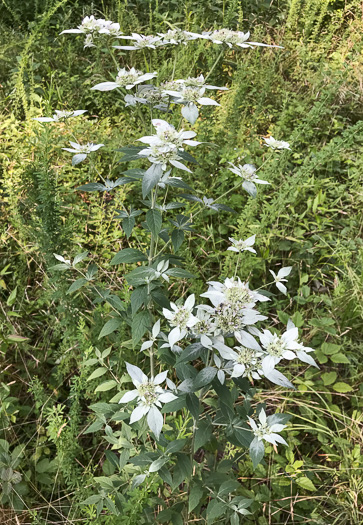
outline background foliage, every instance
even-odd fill
[[[111,308],[106,302],[95,302],[94,291],[66,294],[71,283],[50,272],[54,252],[72,256],[87,249],[99,267],[98,281],[126,300],[130,292],[120,269],[110,265],[111,256],[128,245],[117,221],[111,221],[112,210],[126,200],[132,202],[132,190],[122,187],[110,197],[74,192],[74,188],[91,180],[86,167],[74,170],[61,151],[67,131],[61,124],[55,134],[30,119],[60,109],[87,109],[90,118],[72,121],[72,133],[97,143],[106,140],[116,147],[130,143],[141,134],[131,116],[108,95],[91,93],[88,88],[114,68],[107,54],[83,49],[82,39],[59,37],[60,30],[77,25],[82,17],[91,13],[119,22],[125,34],[135,31],[149,34],[167,30],[171,24],[189,30],[229,27],[251,30],[254,40],[282,43],[284,51],[254,49],[229,55],[210,77],[218,86],[233,81],[221,108],[198,121],[198,139],[221,145],[206,151],[202,165],[194,170],[194,188],[221,194],[234,183],[226,164],[240,156],[261,166],[265,154],[260,145],[261,136],[269,134],[292,143],[293,155],[280,155],[263,170],[264,179],[272,183],[253,200],[237,189],[228,202],[239,213],[234,216],[204,215],[182,254],[197,277],[189,291],[199,293],[205,280],[227,274],[233,263],[231,253],[226,251],[228,237],[243,238],[256,233],[257,257],[246,257],[238,275],[245,279],[253,273],[252,287],[268,280],[268,268],[280,263],[294,267],[289,289],[297,293],[277,301],[273,319],[277,326],[291,316],[297,326],[304,326],[306,340],[315,348],[321,370],[291,364],[297,390],[292,393],[280,389],[255,395],[258,401],[266,400],[294,416],[288,450],[268,448],[268,462],[254,471],[247,457],[237,465],[242,494],[255,499],[245,523],[260,525],[297,523],[357,525],[362,522],[362,340],[362,207],[361,176],[363,167],[362,80],[362,14],[360,1],[294,0],[287,2],[216,0],[207,3],[146,0],[99,2],[39,0],[2,0],[0,40],[1,62],[0,313],[1,356],[0,431],[1,523],[91,523],[104,524],[179,523],[176,517],[162,519],[163,503],[166,499],[170,508],[177,504],[156,477],[133,490],[125,503],[122,517],[103,513],[96,519],[95,505],[78,505],[94,493],[94,477],[111,476],[115,467],[105,453],[111,446],[100,433],[89,431],[98,412],[105,412],[111,393],[97,391],[98,380],[88,381],[91,370],[86,361],[112,346],[112,356],[104,358],[120,372],[132,351],[129,333],[117,332],[97,339]],[[197,42],[180,50],[176,66],[177,79],[187,75],[193,63],[199,72],[209,71],[218,51],[212,48],[205,54]],[[153,68],[166,74],[171,67],[162,50],[153,56]],[[107,176],[111,156],[99,156],[97,169]],[[230,458],[234,447],[220,449],[216,443],[214,453]],[[15,516],[12,508],[23,509]]]

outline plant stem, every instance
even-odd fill
[[[225,51],[223,47],[222,48],[222,49],[213,65],[211,69],[207,75],[205,79],[205,81],[207,80],[217,65],[220,59],[224,53]]]

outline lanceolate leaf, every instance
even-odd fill
[[[264,456],[264,445],[261,439],[261,441],[260,442],[256,436],[251,443],[249,449],[251,458],[253,463],[253,467],[256,468],[259,463],[260,463]]]
[[[150,168],[145,172],[142,183],[142,188],[143,198],[145,198],[156,185],[159,181],[162,175],[162,166],[158,164],[152,164]]]
[[[146,311],[142,311],[135,315],[132,321],[132,336],[133,344],[136,345],[141,339],[150,326],[151,324],[150,314]]]
[[[144,254],[139,250],[131,248],[127,248],[118,252],[112,259],[110,264],[113,265],[124,263],[129,263],[147,261],[147,256]]]
[[[108,335],[112,333],[118,329],[122,323],[122,319],[120,317],[116,317],[111,319],[106,323],[102,329],[98,338],[99,339]]]
[[[147,225],[151,232],[154,236],[157,236],[161,230],[162,224],[162,216],[160,212],[156,209],[151,209],[147,211],[146,216],[146,221]]]

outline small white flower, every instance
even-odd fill
[[[232,168],[228,168],[229,170],[243,179],[242,187],[252,196],[255,197],[257,193],[257,189],[255,184],[261,184],[268,185],[269,182],[259,179],[258,175],[257,175],[255,166],[251,164],[247,164],[235,166],[233,163],[229,162]]]
[[[229,238],[229,239],[232,244],[232,246],[227,248],[227,251],[233,251],[239,253],[245,251],[249,251],[256,254],[256,250],[251,247],[255,244],[255,239],[256,235],[254,235],[244,240],[236,240],[233,238]]]
[[[214,309],[208,306],[204,305],[198,305],[197,308],[197,314],[196,316],[199,322],[195,326],[192,331],[195,337],[200,337],[200,341],[203,346],[210,349],[213,343],[214,338],[214,334],[216,330],[216,325],[213,318]]]
[[[277,149],[278,150],[286,149],[290,150],[290,144],[287,142],[274,139],[271,135],[269,138],[264,138],[265,144],[266,146],[271,148],[275,150]]]
[[[168,336],[168,342],[172,348],[176,343],[184,338],[187,334],[189,329],[195,326],[200,321],[192,313],[195,302],[195,297],[193,293],[186,300],[183,306],[178,306],[171,302],[170,305],[173,310],[169,310],[163,307],[163,314],[173,328]]]
[[[101,34],[110,35],[114,37],[119,37],[123,34],[120,30],[120,25],[111,21],[108,21],[104,19],[97,19],[92,15],[84,18],[81,24],[75,29],[70,29],[62,31],[60,34],[85,34],[87,38],[87,36],[95,34]]]
[[[84,114],[88,110],[65,111],[67,110],[55,110],[55,112],[52,117],[42,117],[34,118],[32,119],[41,122],[57,122],[61,121]]]
[[[211,32],[203,32],[199,37],[210,40],[216,44],[224,44],[231,48],[235,46],[243,48],[249,48],[257,46],[282,48],[281,46],[273,45],[269,45],[261,43],[249,41],[250,32],[244,33],[240,31],[235,31],[228,29],[222,29]]]
[[[162,44],[166,45],[167,44],[176,44],[174,45],[180,44],[187,45],[187,41],[195,40],[199,36],[192,33],[178,29],[171,29],[164,33],[158,33],[158,36],[162,38]]]
[[[249,422],[251,426],[252,431],[255,437],[259,441],[264,440],[276,446],[279,443],[283,444],[287,446],[286,441],[277,433],[282,431],[286,426],[280,423],[272,423],[274,416],[266,417],[265,409],[261,409],[259,416],[259,423],[256,423],[253,419],[249,417]],[[276,420],[276,414],[275,417]]]
[[[147,420],[149,427],[158,439],[162,430],[163,422],[163,417],[159,409],[163,403],[167,403],[177,398],[173,393],[163,389],[160,384],[166,380],[167,372],[163,372],[150,379],[143,373],[141,369],[136,366],[126,363],[127,370],[136,389],[128,392],[124,394],[118,403],[127,403],[136,399],[138,403],[136,407],[133,411],[130,418],[130,424],[139,421],[143,416],[147,415]]]
[[[72,159],[72,165],[76,165],[83,161],[89,153],[96,151],[100,148],[104,146],[104,144],[100,144],[88,143],[83,145],[70,141],[71,148],[61,148],[64,150],[75,154]]]
[[[161,111],[166,112],[168,108],[168,95],[164,93],[162,89],[149,84],[147,85],[142,85],[138,86],[137,91],[135,95],[126,95],[124,99],[126,103],[125,107],[130,106],[136,106],[137,103],[144,104],[148,105]]]
[[[290,349],[295,346],[291,345],[298,337],[298,329],[295,327],[288,330],[281,336],[272,333],[268,330],[264,330],[259,336],[262,345],[267,355],[263,358],[262,365],[263,370],[267,372],[274,369],[277,364],[283,359],[291,360],[296,358],[296,353]]]
[[[163,44],[162,40],[160,36],[154,36],[150,35],[150,36],[141,35],[136,33],[132,33],[132,36],[123,36],[120,38],[127,39],[133,41],[133,46],[112,46],[116,49],[129,50],[136,50],[148,48],[154,49],[159,46]]]
[[[202,74],[197,77],[189,77],[186,79],[181,79],[174,81],[175,83],[180,84],[181,88],[183,87],[186,88],[191,87],[198,88],[202,88],[214,90],[228,90],[228,88],[224,87],[219,87],[207,84],[205,80],[203,75]]]
[[[198,141],[190,140],[196,136],[196,133],[192,131],[186,131],[182,130],[178,131],[170,124],[164,120],[160,119],[153,119],[152,123],[156,130],[156,135],[142,137],[138,140],[146,144],[160,146],[172,144],[179,150],[183,150],[183,145],[196,146],[200,144]]]
[[[179,90],[171,89],[165,89],[164,92],[174,98],[173,102],[184,105],[181,111],[184,118],[193,125],[197,120],[199,113],[198,106],[195,104],[220,106],[220,104],[210,98],[203,96],[205,92],[206,87],[188,86],[182,84],[178,84],[175,80],[174,85],[179,88]]]
[[[286,277],[290,274],[292,267],[286,267],[280,269],[277,275],[271,270],[269,270],[273,277],[277,288],[284,294],[286,295],[287,291],[287,290],[286,286],[281,283],[283,282],[287,282],[287,279],[283,278]]]
[[[179,156],[177,147],[171,143],[166,143],[162,144],[153,144],[148,148],[146,148],[138,152],[139,157],[145,157],[153,164],[160,165],[162,170],[165,171],[168,169],[168,163],[177,168],[191,173],[191,170],[188,168],[181,162],[179,161],[183,159]]]
[[[217,348],[223,358],[228,361],[226,368],[228,371],[232,370],[231,377],[246,377],[251,380],[253,379],[257,380],[262,378],[263,374],[261,365],[263,354],[263,352],[252,348],[248,348],[244,346],[235,346],[233,350],[225,345],[219,345]]]
[[[118,88],[123,87],[128,90],[133,88],[134,86],[151,79],[157,76],[157,72],[151,73],[144,73],[134,68],[127,70],[124,68],[118,72],[115,82],[102,82],[91,88],[91,90],[105,91],[109,91]]]

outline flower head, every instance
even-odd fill
[[[153,78],[157,76],[157,72],[151,73],[144,73],[134,68],[127,70],[124,68],[118,72],[115,82],[104,82],[97,85],[91,88],[92,90],[107,91],[113,90],[117,88],[123,87],[127,89],[127,90],[131,89],[136,85]]]
[[[201,38],[207,39],[211,41],[216,44],[224,44],[231,48],[235,46],[243,48],[249,48],[257,46],[270,47],[274,47],[281,48],[281,46],[264,44],[263,43],[253,42],[249,41],[250,32],[244,33],[240,31],[236,31],[224,28],[210,32],[206,32],[202,33]]]
[[[245,251],[249,251],[256,254],[256,250],[251,247],[255,244],[255,239],[256,235],[254,235],[244,240],[236,240],[233,238],[229,238],[229,239],[232,244],[232,246],[227,248],[227,251],[233,251],[239,253]]]
[[[127,39],[133,41],[133,46],[112,46],[116,49],[131,50],[136,50],[148,48],[154,49],[159,46],[163,44],[162,40],[160,36],[156,36],[148,35],[150,36],[141,35],[133,32],[131,36],[123,36],[120,38]]]
[[[198,318],[194,316],[192,312],[195,304],[195,297],[193,293],[186,300],[183,306],[178,306],[171,301],[170,305],[173,310],[169,310],[163,307],[163,314],[173,328],[168,336],[168,340],[171,347],[184,338],[187,334],[189,329],[195,326],[199,322]]]
[[[271,148],[275,150],[289,149],[290,151],[290,144],[287,142],[274,139],[271,135],[269,138],[264,138],[265,144],[266,146]]]
[[[249,417],[249,422],[251,426],[252,431],[255,437],[259,441],[264,440],[276,446],[279,443],[283,444],[287,446],[286,441],[277,433],[282,431],[286,426],[286,425],[276,422],[275,424],[276,415],[267,417],[264,409],[261,409],[259,416],[259,423],[256,423],[253,419]]]
[[[124,394],[118,403],[127,403],[137,399],[137,406],[133,411],[130,418],[130,424],[140,420],[143,416],[147,415],[147,421],[150,428],[154,433],[157,439],[159,438],[163,424],[163,417],[159,410],[163,403],[167,403],[177,398],[173,393],[163,389],[160,384],[166,380],[167,372],[163,372],[149,379],[139,367],[126,363],[127,370],[135,387],[135,389]]]
[[[74,111],[60,110],[55,110],[55,112],[52,117],[43,117],[33,118],[33,120],[36,120],[40,122],[57,122],[66,120],[66,119],[78,116],[83,114],[88,111],[86,110],[78,110]]]
[[[75,153],[72,159],[72,165],[75,165],[81,162],[92,152],[96,151],[100,148],[104,146],[104,144],[100,144],[88,143],[83,145],[70,141],[71,148],[61,148],[64,150],[70,152]]]
[[[103,19],[97,19],[92,15],[84,18],[81,23],[77,28],[65,30],[60,33],[61,34],[73,33],[74,34],[83,34],[86,36],[85,43],[85,47],[95,47],[93,43],[93,37],[101,35],[108,35],[112,37],[117,38],[121,37],[122,33],[120,30],[120,24],[110,21]]]
[[[257,193],[257,189],[255,184],[269,184],[268,182],[260,179],[258,177],[255,166],[251,164],[247,164],[235,166],[233,163],[229,162],[232,168],[228,168],[229,170],[243,179],[242,187],[252,196],[255,197]]]
[[[290,274],[292,267],[285,267],[280,269],[277,275],[271,270],[269,270],[273,277],[277,288],[284,294],[286,295],[287,291],[287,290],[286,286],[281,283],[283,282],[287,282],[287,279],[284,278],[286,277]]]
[[[195,40],[199,36],[192,33],[178,29],[171,29],[164,33],[158,33],[158,35],[162,40],[162,44],[182,44],[187,45],[187,41]]]
[[[201,88],[215,90],[228,90],[228,88],[224,87],[219,87],[207,84],[205,80],[203,75],[202,74],[197,77],[189,77],[186,79],[180,79],[175,81],[175,83],[180,85],[181,89],[184,85],[184,88]]]
[[[156,130],[156,135],[142,137],[138,140],[147,144],[160,146],[167,145],[172,145],[179,150],[183,151],[183,145],[186,144],[190,146],[195,146],[201,144],[198,141],[190,140],[196,136],[196,133],[192,131],[186,131],[182,130],[178,131],[172,125],[161,119],[153,119],[152,123]]]

